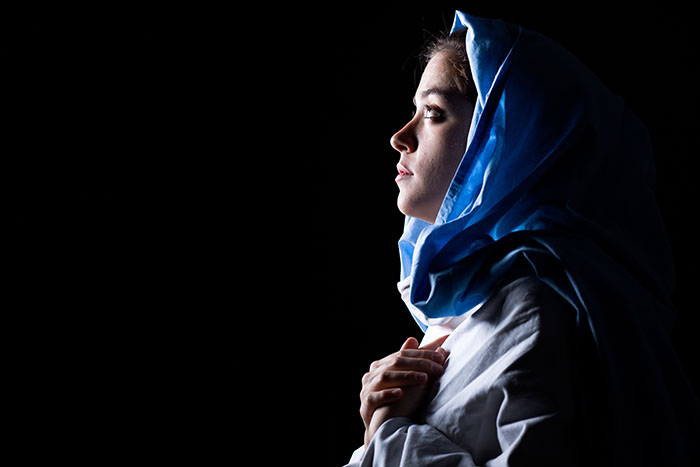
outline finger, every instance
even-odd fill
[[[370,372],[373,372],[380,368],[385,366],[390,365],[394,362],[397,355],[398,355],[398,351],[397,353],[392,354],[385,357],[379,360],[374,361],[370,366]]]
[[[373,362],[370,366],[370,372],[376,371],[381,367],[393,364],[398,356],[406,356],[416,358],[425,358],[433,360],[442,364],[446,356],[444,352],[435,351],[444,341],[448,336],[443,336],[422,347],[418,347],[418,341],[413,337],[409,337],[402,346],[400,351],[389,355],[379,360]]]
[[[368,408],[373,409],[386,404],[394,401],[398,399],[402,396],[403,392],[401,388],[389,388],[391,389],[386,389],[369,393],[366,399],[367,404]]]
[[[365,386],[365,392],[369,393],[391,388],[410,386],[415,386],[425,384],[428,380],[429,376],[426,372],[418,371],[384,371],[375,375]]]
[[[421,371],[439,375],[443,369],[445,358],[441,352],[420,350],[403,350],[398,353],[372,364],[369,371],[370,375],[378,375],[386,371],[396,370]]]
[[[446,352],[427,350],[415,349],[417,350],[401,350],[397,356],[397,359],[402,357],[409,358],[422,359],[431,360],[440,364],[444,363]]]
[[[439,363],[425,359],[398,358],[396,362],[391,366],[383,367],[365,374],[362,379],[363,391],[366,393],[393,387],[410,386],[415,386],[427,383],[430,378],[440,376],[444,371],[444,366]]]
[[[392,388],[385,390],[361,394],[361,398],[360,413],[362,418],[366,425],[368,425],[374,411],[381,406],[394,402],[403,396],[403,391],[399,388]]]
[[[386,368],[392,370],[417,371],[424,372],[437,375],[442,373],[444,369],[444,359],[442,354],[435,352],[436,358],[415,358],[398,356],[394,364]]]
[[[374,371],[381,367],[393,364],[394,361],[401,351],[395,352],[379,360],[374,361],[370,366],[370,371]],[[407,340],[404,346],[409,341]]]
[[[419,347],[419,343],[417,339],[413,337],[409,337],[404,343],[401,348],[401,350],[410,349],[418,349]]]
[[[409,337],[402,345],[400,350],[398,353],[400,353],[406,350],[415,350],[419,349],[419,341],[414,337]],[[370,366],[370,371],[374,370],[386,363],[391,361],[397,354],[397,352],[374,362]],[[427,354],[416,354],[415,356],[418,358],[431,358],[439,362],[442,359],[440,357],[432,356],[432,357]],[[442,343],[447,336],[434,341],[437,347]],[[435,348],[425,348],[426,350],[430,350],[435,351]]]
[[[435,350],[443,344],[445,340],[449,337],[449,334],[447,334],[436,339],[420,347],[422,349]]]

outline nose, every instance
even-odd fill
[[[409,153],[414,152],[417,148],[417,140],[413,126],[413,121],[409,121],[405,126],[391,137],[390,144],[396,150],[401,153],[405,152]]]

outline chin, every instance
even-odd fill
[[[403,197],[401,192],[397,199],[397,207],[399,211],[403,214],[407,216],[413,216],[413,209],[411,209],[411,203],[406,200],[404,196]]]
[[[432,224],[434,223],[436,218],[437,212],[431,214],[430,210],[420,209],[417,203],[411,201],[406,199],[399,194],[397,201],[397,206],[400,212],[405,215],[419,219]]]

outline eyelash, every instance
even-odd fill
[[[438,121],[442,119],[443,115],[437,110],[431,106],[427,105],[424,106],[423,114],[423,118],[429,120]],[[413,118],[416,114],[416,110],[413,110],[412,115]],[[431,112],[435,115],[430,116],[426,115]]]

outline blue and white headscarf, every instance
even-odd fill
[[[402,282],[411,284],[405,296],[409,309],[423,330],[462,315],[487,300],[502,276],[518,258],[527,260],[535,274],[562,295],[577,312],[579,329],[593,341],[604,378],[610,388],[615,420],[628,420],[616,428],[622,442],[644,429],[667,430],[662,436],[670,451],[681,451],[684,438],[679,432],[679,416],[686,410],[684,420],[700,415],[697,399],[684,378],[668,338],[675,318],[671,297],[675,280],[670,250],[655,194],[655,171],[647,129],[595,75],[560,45],[534,31],[498,20],[474,17],[457,11],[451,31],[467,28],[466,42],[468,57],[478,94],[465,153],[433,225],[408,216],[399,244]],[[649,412],[657,428],[649,426]]]

